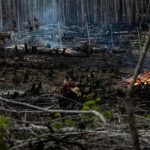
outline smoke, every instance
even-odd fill
[[[60,11],[57,4],[56,0],[51,1],[53,2],[48,2],[48,0],[46,4],[44,0],[42,4],[43,5],[40,13],[39,19],[40,21],[43,25],[56,24],[59,22],[60,23],[61,21],[59,20],[60,16],[59,16],[60,14],[59,13]]]

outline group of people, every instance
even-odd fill
[[[30,21],[29,19],[27,23],[27,29],[30,31],[28,32],[32,32],[34,30],[38,30],[40,25],[39,22],[39,21],[35,16],[32,23],[31,19]]]
[[[15,44],[15,34],[18,30],[17,23],[15,20],[12,22],[12,25],[10,29],[11,30],[3,33],[0,33],[0,49],[3,49],[7,46],[11,46],[9,45]],[[30,20],[27,21],[26,27],[29,32],[36,30],[38,30],[40,25],[39,22],[39,20],[35,17],[34,16],[33,22]]]
[[[27,29],[31,32],[31,31],[39,29],[40,24],[38,19],[35,17],[34,17],[32,22],[29,18],[28,20],[25,26],[26,26]],[[18,31],[17,22],[14,20],[12,23],[11,31],[17,32]]]

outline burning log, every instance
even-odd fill
[[[149,93],[150,89],[150,71],[148,70],[146,71],[142,72],[144,73],[139,74],[137,79],[135,83],[134,84],[134,93],[136,93],[136,94],[141,96],[143,95],[147,97],[147,94],[145,93]],[[130,78],[124,79],[122,80],[117,83],[116,88],[116,92],[119,96],[124,97],[126,93],[126,91],[133,79],[133,77],[128,77]]]
[[[142,84],[146,84],[144,85],[149,84],[150,84],[150,71],[144,71],[144,73],[138,75],[136,82],[135,81],[134,86],[135,86]],[[130,77],[130,78],[123,80],[128,84],[130,84],[132,82],[133,78],[134,77]]]

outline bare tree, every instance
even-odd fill
[[[139,138],[138,133],[136,126],[136,123],[134,113],[134,101],[132,97],[132,93],[134,86],[134,84],[140,71],[144,61],[146,54],[147,53],[150,42],[150,35],[149,35],[146,42],[145,47],[144,47],[138,63],[134,73],[133,80],[129,88],[128,89],[125,99],[126,101],[126,108],[128,120],[129,125],[130,129],[133,142],[134,148],[136,150],[140,150]]]

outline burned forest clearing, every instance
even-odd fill
[[[150,14],[150,0],[112,0],[108,1],[100,0],[35,0],[31,1],[21,0],[0,0],[0,150],[104,150],[150,150]]]
[[[39,139],[34,139],[35,135],[39,137],[42,134],[44,138],[50,141],[55,145],[56,140],[49,137],[52,134],[58,141],[60,137],[60,144],[63,145],[65,144],[64,138],[66,133],[68,141],[67,145],[71,146],[73,141],[79,140],[83,141],[83,147],[93,148],[99,146],[97,140],[101,138],[101,146],[108,148],[110,147],[102,140],[107,140],[112,145],[117,145],[116,140],[120,143],[123,142],[130,143],[131,142],[126,119],[124,103],[125,93],[129,84],[139,57],[138,53],[132,49],[130,54],[124,51],[114,50],[110,53],[104,48],[92,48],[88,58],[86,53],[79,50],[73,50],[77,53],[71,53],[67,48],[65,54],[61,51],[52,53],[46,52],[43,54],[40,49],[35,53],[31,51],[27,52],[23,48],[16,53],[16,49],[11,49],[1,55],[0,63],[1,71],[1,78],[0,82],[1,96],[2,101],[0,109],[1,113],[5,115],[9,118],[11,126],[9,129],[11,134],[13,135],[13,139],[8,140],[13,141],[16,146],[24,146],[28,149],[30,141],[26,143],[29,138],[35,140],[35,142],[39,143]],[[141,132],[141,136],[142,144],[149,146],[148,140],[150,139],[149,134],[149,130],[145,131],[149,128],[149,109],[150,105],[149,100],[150,96],[149,94],[150,90],[149,85],[150,80],[149,63],[149,52],[144,66],[148,72],[146,74],[143,69],[141,73],[146,75],[145,80],[135,84],[134,94],[133,98],[135,99],[136,105],[135,113],[138,121],[138,127]],[[69,76],[73,82],[78,82],[83,94],[78,99],[74,100],[67,98],[67,104],[63,105],[60,105],[60,98],[66,103],[65,97],[62,95],[61,90],[64,79]],[[87,111],[90,110],[94,110],[102,113],[108,125],[106,125],[93,114],[85,114],[79,111]],[[17,140],[22,140],[23,143],[17,143]],[[121,146],[121,148],[126,149],[127,145]],[[87,127],[82,131],[82,125]],[[48,110],[56,110],[53,112],[48,112]],[[78,148],[78,144],[73,146]]]

